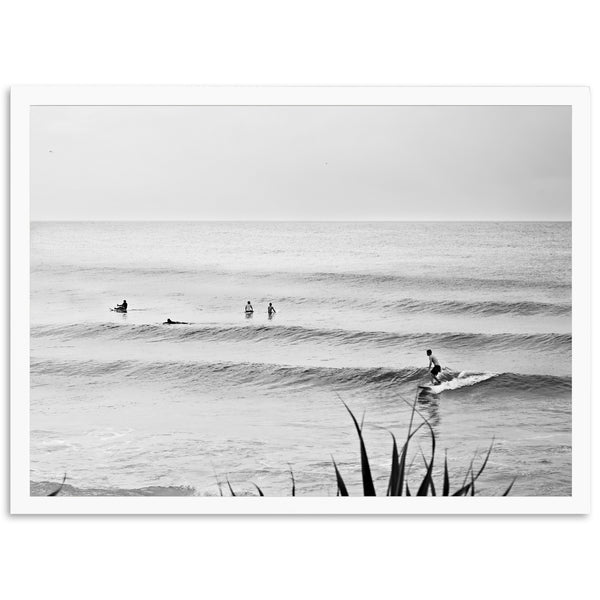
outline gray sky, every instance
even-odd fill
[[[31,220],[199,220],[203,219],[392,220],[571,220],[571,106],[486,106],[284,107],[206,107],[200,106],[112,107],[39,107],[31,108]]]

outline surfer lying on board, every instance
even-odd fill
[[[441,371],[441,367],[437,358],[432,354],[432,349],[427,349],[426,353],[429,358],[429,363],[428,368],[430,371],[431,379],[432,383],[439,385],[441,382],[437,376]]]
[[[169,318],[162,324],[190,324],[187,322],[173,321]]]
[[[246,316],[248,316],[252,315],[254,311],[250,301],[248,300],[247,304],[245,307],[245,312]]]

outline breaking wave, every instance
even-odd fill
[[[398,369],[378,368],[326,367],[281,365],[268,363],[152,361],[127,360],[123,361],[99,361],[95,360],[75,361],[40,360],[31,362],[32,376],[56,375],[68,377],[103,378],[118,374],[127,379],[177,382],[182,385],[214,383],[215,378],[227,383],[273,387],[329,387],[334,389],[365,387],[392,388],[402,384],[417,384],[427,377],[428,369],[412,367]],[[457,372],[445,368],[443,378],[448,384],[445,389],[450,390],[478,385],[491,386],[499,390],[522,391],[526,392],[536,390],[571,391],[571,377],[530,374]]]

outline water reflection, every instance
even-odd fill
[[[425,393],[418,396],[417,408],[421,413],[429,422],[433,430],[437,435],[436,427],[440,424],[439,401],[439,397],[437,394]]]

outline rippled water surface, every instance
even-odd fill
[[[365,436],[379,492],[385,493],[391,454],[390,430],[403,440],[411,413],[404,400],[413,400],[417,384],[426,381],[426,348],[432,348],[444,368],[445,390],[437,396],[421,394],[417,405],[435,429],[439,449],[446,449],[453,479],[460,484],[474,454],[481,458],[494,437],[494,449],[477,491],[483,494],[500,494],[516,474],[515,495],[570,495],[571,484],[571,225],[562,223],[33,223],[31,229],[31,493],[43,494],[67,471],[70,494],[219,494],[216,480],[227,476],[239,493],[255,493],[251,480],[268,495],[290,495],[289,464],[294,470],[298,495],[336,495],[332,454],[353,493],[361,490],[357,435],[339,397],[365,419]],[[413,477],[422,472],[421,450],[430,451],[427,436],[415,439]],[[130,306],[127,314],[112,313],[109,308],[126,298]],[[242,309],[250,299],[256,312],[247,320]],[[269,301],[278,311],[272,320],[266,315]],[[167,318],[188,324],[162,325]]]

